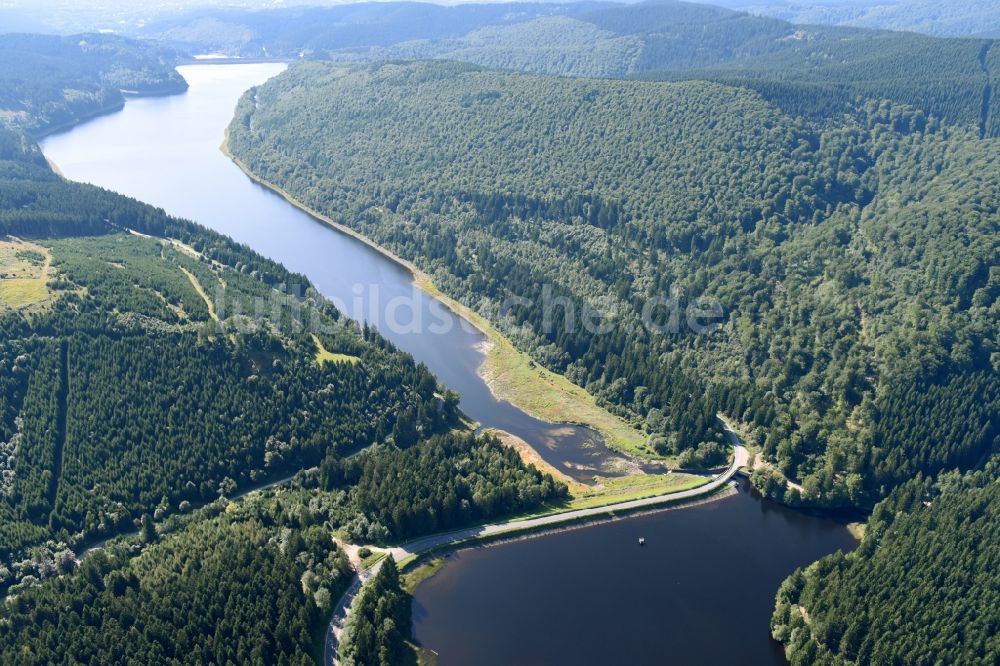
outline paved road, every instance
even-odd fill
[[[699,497],[713,492],[728,482],[738,470],[749,462],[749,453],[736,439],[733,462],[725,471],[706,484],[692,489],[674,492],[647,498],[628,501],[597,507],[575,510],[533,518],[472,527],[447,533],[429,536],[406,543],[388,550],[397,562],[403,559],[445,544],[466,541],[474,538],[526,531],[607,514],[656,506],[661,504]],[[736,436],[729,431],[731,437]]]
[[[741,467],[745,467],[749,463],[750,455],[736,434],[724,420],[720,420],[734,447],[733,461],[727,469],[708,483],[693,489],[673,492],[662,495],[586,509],[581,509],[529,519],[509,521],[464,529],[418,539],[387,550],[397,562],[439,546],[450,544],[458,545],[473,538],[511,534],[618,512],[635,510],[700,497],[711,493],[728,483]],[[324,651],[324,663],[328,666],[337,664],[336,649],[352,604],[364,582],[374,575],[384,560],[380,560],[372,569],[360,573],[350,588],[340,599],[326,635]]]
[[[375,575],[385,560],[383,559],[367,570],[361,570],[355,577],[351,585],[340,598],[335,608],[324,639],[324,654],[323,663],[330,665],[339,663],[336,656],[338,646],[346,626],[346,621],[352,605],[364,583]]]

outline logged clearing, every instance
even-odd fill
[[[320,365],[330,362],[337,363],[350,363],[352,364],[360,362],[360,358],[356,356],[328,351],[317,336],[313,333],[312,338],[317,350],[315,357],[316,362]]]
[[[21,308],[46,301],[50,295],[47,286],[52,255],[48,248],[14,239],[0,241],[0,304],[13,308]]]

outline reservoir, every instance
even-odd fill
[[[546,461],[579,480],[590,480],[594,474],[617,475],[622,458],[605,447],[599,434],[589,428],[545,423],[496,398],[478,374],[486,338],[470,324],[415,287],[410,272],[362,242],[333,230],[248,178],[220,149],[237,101],[244,92],[285,70],[281,62],[232,65],[191,65],[177,68],[191,86],[183,95],[131,98],[124,109],[43,139],[42,150],[67,178],[102,186],[164,209],[167,213],[198,222],[246,245],[308,278],[319,291],[353,319],[371,323],[398,346],[428,366],[447,387],[460,392],[462,411],[478,423],[510,432],[532,445]]]
[[[440,664],[573,664],[577,663],[684,664],[782,664],[780,649],[769,639],[768,622],[777,584],[795,568],[836,550],[853,548],[854,542],[843,525],[788,510],[761,500],[744,490],[734,497],[701,505],[459,553],[442,571],[419,587],[414,600],[414,637],[440,654]],[[219,149],[237,100],[244,91],[281,72],[283,64],[238,65],[197,65],[178,68],[191,85],[188,92],[177,96],[131,99],[124,109],[42,140],[43,151],[67,177],[118,191],[210,227],[307,276],[317,289],[353,318],[372,323],[402,349],[427,365],[445,385],[461,393],[463,412],[484,425],[505,429],[530,443],[546,461],[580,479],[606,470],[614,455],[589,428],[547,424],[494,397],[478,375],[484,336],[415,287],[409,272],[360,241],[334,231],[249,179]],[[449,325],[432,328],[426,324],[445,319]],[[386,306],[392,302],[405,304],[393,310]]]
[[[850,550],[857,544],[841,523],[805,515],[757,498],[743,481],[738,495],[704,504],[482,548],[461,551],[451,556],[446,567],[418,587],[413,601],[414,637],[423,645],[438,652],[440,666],[475,664],[480,666],[578,664],[685,665],[786,664],[781,647],[770,638],[769,622],[778,585],[795,569],[839,549]]]

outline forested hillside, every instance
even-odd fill
[[[797,25],[781,20],[712,6],[674,1],[652,1],[632,4],[598,3],[483,5],[449,7],[404,3],[368,4],[331,8],[283,9],[270,12],[207,11],[146,26],[143,33],[191,50],[215,50],[247,56],[376,61],[437,58],[469,62],[492,68],[542,74],[595,77],[712,80],[751,88],[793,115],[838,119],[859,97],[885,99],[910,105],[944,120],[960,123],[981,122],[984,130],[996,137],[983,96],[989,76],[998,76],[990,64],[991,39],[937,39],[919,34],[816,25]]]
[[[36,239],[32,246],[47,256],[37,295],[29,302],[7,301],[0,314],[4,334],[0,362],[8,388],[3,393],[2,430],[7,472],[0,504],[0,552],[6,558],[25,547],[50,538],[72,544],[129,529],[142,512],[172,513],[183,503],[199,502],[320,461],[328,452],[346,453],[390,437],[399,414],[420,414],[410,425],[418,436],[446,426],[435,378],[370,330],[358,331],[315,294],[305,280],[231,242],[128,199],[52,177],[47,180],[5,180],[0,186],[0,230]],[[316,333],[325,349],[356,357],[357,363],[317,363]],[[147,238],[121,232],[125,229],[164,234],[161,238]]]
[[[0,119],[14,122],[34,133],[45,132],[121,106],[124,102],[123,91],[141,93],[169,93],[183,91],[188,85],[172,66],[178,54],[170,49],[103,34],[63,36],[7,34],[0,37]]]
[[[983,95],[989,75],[984,69],[984,57],[992,48],[992,41],[971,39],[938,39],[914,34],[804,26],[796,27],[782,39],[783,48],[764,54],[754,54],[685,71],[670,65],[656,65],[638,74],[643,78],[666,79],[706,79],[755,89],[771,102],[794,115],[805,115],[816,118],[839,118],[859,98],[885,99],[912,106],[945,121],[964,125],[980,123],[987,112],[984,108]]]
[[[343,49],[385,47],[402,42],[424,39],[453,39],[486,26],[515,24],[538,17],[576,14],[611,3],[587,2],[562,4],[513,2],[509,3],[472,3],[449,6],[417,2],[386,2],[382,3],[355,3],[337,7],[282,7],[267,11],[238,8],[201,9],[161,18],[144,25],[135,32],[139,35],[169,43],[193,52],[220,52],[246,57],[321,57]]]
[[[986,137],[1000,137],[1000,47],[994,43],[990,48],[982,53],[981,62],[983,68],[989,79],[989,87],[984,89],[982,118],[983,124],[982,135]]]
[[[409,666],[417,663],[412,651],[406,644],[411,628],[411,598],[401,589],[398,570],[391,557],[383,565],[370,584],[366,586],[359,596],[357,606],[353,609],[345,640],[338,654],[340,661],[346,666],[361,666],[367,664],[392,664],[396,666]]]
[[[334,531],[360,541],[384,541],[536,507],[565,494],[567,488],[524,464],[497,441],[456,433],[425,441],[434,434],[460,426],[456,395],[439,386],[428,370],[373,331],[346,320],[305,279],[229,239],[118,194],[64,180],[52,171],[26,130],[44,129],[47,123],[29,106],[0,131],[0,590],[0,663],[310,663],[330,610],[352,573],[332,538]],[[50,59],[51,77],[38,70],[36,98],[60,106],[58,90],[106,77],[104,62]],[[293,487],[230,501],[236,495],[295,475]],[[399,490],[421,488],[427,501],[408,510]],[[110,62],[108,72],[127,66],[128,55]],[[101,546],[102,539],[126,534],[110,546]],[[371,448],[348,465],[346,456]],[[393,486],[376,473],[389,469]],[[98,552],[78,559],[97,541]]]
[[[301,65],[245,96],[230,128],[231,148],[250,168],[311,206],[417,262],[447,291],[481,309],[523,349],[647,428],[661,450],[677,452],[705,442],[716,411],[740,420],[780,472],[761,472],[758,485],[784,495],[783,475],[802,481],[805,496],[789,489],[786,500],[838,506],[869,503],[910,475],[973,465],[996,446],[1000,397],[996,226],[1000,197],[996,140],[980,140],[977,124],[954,124],[907,105],[860,100],[833,126],[790,115],[751,91],[706,82],[658,83],[557,79],[497,73],[457,64],[424,62],[375,66]],[[687,326],[685,308],[704,296],[721,306],[720,327],[706,331]],[[583,303],[605,312],[611,332],[579,325]],[[546,300],[564,297],[576,307],[574,322],[563,307],[544,308]],[[675,326],[671,326],[671,296],[680,304]]]
[[[780,588],[772,624],[774,637],[786,644],[786,652],[793,666],[819,664],[994,664],[1000,652],[996,610],[1000,601],[1000,588],[996,580],[1000,566],[1000,489],[994,464],[986,472],[962,478],[956,474],[945,475],[935,483],[920,476],[900,487],[876,507],[861,547],[853,553],[832,555],[792,575]]]
[[[418,446],[387,451],[378,456],[368,456],[346,460],[329,455],[319,468],[319,486],[326,491],[349,489],[351,503],[361,520],[350,529],[362,540],[401,540],[423,534],[439,532],[483,521],[489,517],[514,514],[528,510],[546,501],[565,498],[566,486],[533,468],[523,468],[515,449],[503,446],[495,437],[452,433],[433,437]]]
[[[824,24],[916,32],[945,37],[984,36],[1000,39],[1000,6],[992,0],[866,0],[862,2],[812,2],[808,0],[757,2],[753,0],[721,0],[715,3],[802,24]]]
[[[760,17],[709,6],[678,2],[648,2],[597,9],[564,17],[542,17],[532,21],[484,28],[453,40],[417,40],[366,52],[354,48],[348,55],[379,59],[436,57],[471,62],[489,67],[537,73],[596,77],[711,80],[748,87],[795,115],[807,114],[819,117],[840,117],[858,97],[883,98],[913,106],[945,120],[963,123],[980,121],[982,94],[987,81],[980,57],[990,49],[992,42],[984,39],[944,40],[915,34],[816,26],[798,26],[771,18]]]
[[[0,496],[0,552],[6,561],[28,547],[48,542],[46,553],[132,528],[144,512],[166,516],[178,510],[385,440],[407,447],[455,420],[454,403],[438,399],[435,378],[371,330],[358,330],[318,297],[305,280],[227,240],[122,197],[58,179],[35,159],[33,149],[24,163],[12,160],[7,166],[19,176],[36,174],[37,180],[8,179],[0,183],[0,229],[35,241],[4,241],[1,246],[46,266],[31,300],[0,305],[2,392],[3,487]],[[461,521],[535,505],[557,491],[550,485],[515,500],[478,506]],[[37,552],[0,578],[5,586],[31,573],[48,554]],[[318,363],[316,338],[326,350],[345,355],[356,362]],[[421,532],[420,525],[397,516],[398,537]],[[375,510],[379,501],[372,497],[361,510]],[[497,469],[520,465],[508,455],[501,466]],[[464,450],[471,454],[478,445],[466,441]],[[157,238],[135,235],[141,232],[164,234]]]
[[[210,663],[279,664],[312,664],[315,635],[335,599],[353,575],[344,554],[332,543],[325,528],[274,523],[267,510],[242,508],[197,521],[133,558],[125,551],[90,555],[77,571],[22,592],[0,608],[0,661],[12,664],[49,664],[67,660],[77,663],[126,664],[201,664]]]
[[[158,663],[195,664],[211,663],[284,664],[316,663],[314,652],[333,605],[354,576],[344,552],[331,541],[331,528],[351,539],[384,541],[391,534],[378,521],[379,512],[400,516],[399,507],[385,497],[428,482],[427,467],[438,465],[434,488],[447,502],[456,485],[473,488],[476,494],[455,499],[457,511],[475,511],[454,523],[493,516],[517,505],[530,508],[566,489],[528,468],[494,441],[476,441],[470,435],[455,435],[406,450],[404,458],[422,463],[396,466],[389,477],[372,473],[387,471],[378,451],[351,460],[351,465],[368,479],[363,487],[340,476],[333,485],[327,472],[339,462],[332,451],[322,469],[300,474],[290,486],[270,489],[235,502],[221,498],[197,510],[153,522],[145,519],[139,534],[122,544],[88,556],[76,571],[71,551],[55,552],[44,564],[43,581],[24,581],[0,610],[0,662],[45,665],[69,655],[76,662],[139,664]],[[353,625],[376,627],[371,636],[359,629],[346,653],[358,663],[378,663],[368,658],[386,645],[400,658],[409,658],[408,636],[409,600],[392,580],[366,588]],[[426,517],[439,507],[418,504],[419,520],[407,515],[403,533],[419,533],[427,528]],[[401,618],[391,636],[384,633],[386,614]],[[453,484],[444,469],[462,468],[466,476]],[[480,497],[504,497],[508,505],[486,504]],[[440,528],[453,518],[444,512]],[[389,446],[390,467],[396,455]]]

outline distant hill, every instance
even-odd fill
[[[218,51],[246,57],[380,61],[407,59],[447,59],[475,63],[489,68],[541,74],[608,78],[707,79],[753,89],[790,112],[815,117],[837,117],[856,98],[884,98],[918,107],[926,113],[953,122],[979,124],[984,135],[993,130],[983,95],[988,76],[994,76],[990,40],[943,40],[917,34],[827,26],[798,26],[786,21],[713,6],[668,0],[625,5],[610,3],[462,5],[453,7],[414,3],[361,4],[332,8],[290,9],[262,12],[212,10],[151,24],[141,34],[161,39],[188,51]]]
[[[988,120],[992,96],[984,97],[989,79],[998,76],[992,65],[995,54],[990,41],[970,39],[939,39],[916,34],[856,29],[801,26],[782,39],[782,48],[759,54],[748,54],[706,67],[685,70],[668,66],[641,74],[642,78],[683,79],[709,79],[752,88],[792,113],[810,116],[837,116],[845,110],[845,104],[859,98],[883,98],[908,104],[948,121],[980,125],[982,134],[996,136]]]
[[[715,4],[736,8],[801,24],[817,24],[859,27],[918,32],[930,35],[956,37],[971,36],[1000,38],[1000,4],[993,0],[845,0],[828,2],[803,0],[794,0],[771,2],[758,2],[742,0],[716,0]]]
[[[173,67],[179,54],[171,49],[142,43],[117,36],[94,34],[67,36],[8,34],[0,37],[0,117],[36,134],[75,122],[97,113],[119,107],[124,103],[123,91],[150,94],[180,92],[188,86]]]
[[[451,6],[417,2],[352,3],[334,7],[295,7],[263,11],[251,11],[239,9],[205,9],[157,20],[137,31],[136,35],[162,40],[193,52],[220,52],[247,57],[316,57],[347,49],[386,47],[410,40],[427,39],[435,40],[457,38],[486,26],[510,25],[541,17],[576,15],[597,7],[611,6],[611,3],[581,2],[567,4],[523,3],[467,4]]]

